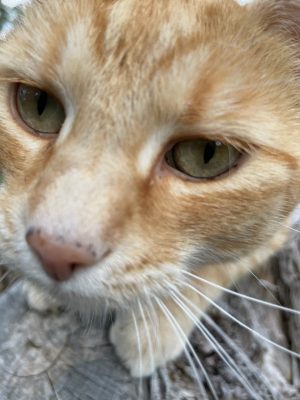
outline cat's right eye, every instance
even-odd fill
[[[188,140],[177,143],[168,152],[165,157],[167,164],[174,169],[191,178],[198,179],[213,179],[220,176],[229,171],[237,165],[238,161],[241,157],[242,153],[233,146],[222,142],[202,139],[198,139],[196,140]]]
[[[15,102],[16,106],[16,110],[23,123],[28,127],[30,131],[42,136],[53,135],[58,134],[65,120],[65,113],[64,108],[60,102],[52,95],[45,91],[36,87],[23,84],[18,84],[16,92],[16,98]]]

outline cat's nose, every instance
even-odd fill
[[[39,257],[45,270],[49,276],[55,280],[60,281],[68,280],[76,269],[91,266],[100,260],[91,245],[87,245],[79,241],[73,242],[69,241],[62,236],[51,235],[42,231],[41,229],[31,229],[27,230],[26,239],[30,246]],[[107,252],[102,252],[100,258],[103,258]]]

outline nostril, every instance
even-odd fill
[[[77,263],[74,262],[69,265],[69,266],[72,273],[76,270],[82,268],[84,268],[84,265]]]
[[[26,233],[26,239],[30,237],[34,232],[34,228],[29,228]]]
[[[75,270],[85,268],[93,265],[99,260],[92,244],[85,245],[82,241],[68,241],[65,235],[52,235],[40,229],[32,227],[26,232],[26,239],[29,245],[39,258],[45,271],[54,279],[61,281],[69,279]],[[110,252],[110,251],[104,250],[100,256],[100,260]],[[60,240],[63,236],[64,240]]]
[[[30,239],[34,234],[36,232],[34,228],[29,228],[26,233],[25,237],[27,242],[30,244]]]

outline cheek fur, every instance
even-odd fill
[[[293,169],[285,163],[278,167],[276,177],[267,171],[271,167],[270,160],[264,159],[264,163],[268,163],[269,167],[265,166],[262,162],[263,157],[253,164],[238,172],[238,177],[226,178],[222,183],[200,184],[192,184],[198,189],[190,190],[186,187],[176,193],[172,190],[172,178],[161,179],[149,194],[143,210],[144,226],[148,227],[148,237],[156,238],[155,254],[159,255],[161,251],[158,243],[163,243],[170,253],[179,255],[185,253],[190,249],[198,249],[199,259],[199,264],[204,264],[218,262],[224,262],[246,256],[267,243],[277,231],[281,230],[284,221],[296,205],[298,200],[295,194],[293,175]],[[251,177],[252,172],[260,170],[260,174]]]

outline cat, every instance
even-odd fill
[[[298,1],[278,0],[260,0],[243,6],[232,0],[100,0],[44,1],[33,0],[26,8],[18,25],[0,44],[0,154],[1,176],[0,199],[0,261],[13,271],[17,271],[35,286],[29,291],[30,301],[40,309],[47,305],[40,293],[48,294],[59,303],[83,313],[99,312],[104,304],[115,311],[116,319],[110,329],[110,339],[118,355],[133,377],[147,376],[181,354],[196,321],[184,310],[194,304],[198,316],[228,287],[278,250],[286,240],[290,215],[300,200],[300,67],[299,60],[300,6]]]

